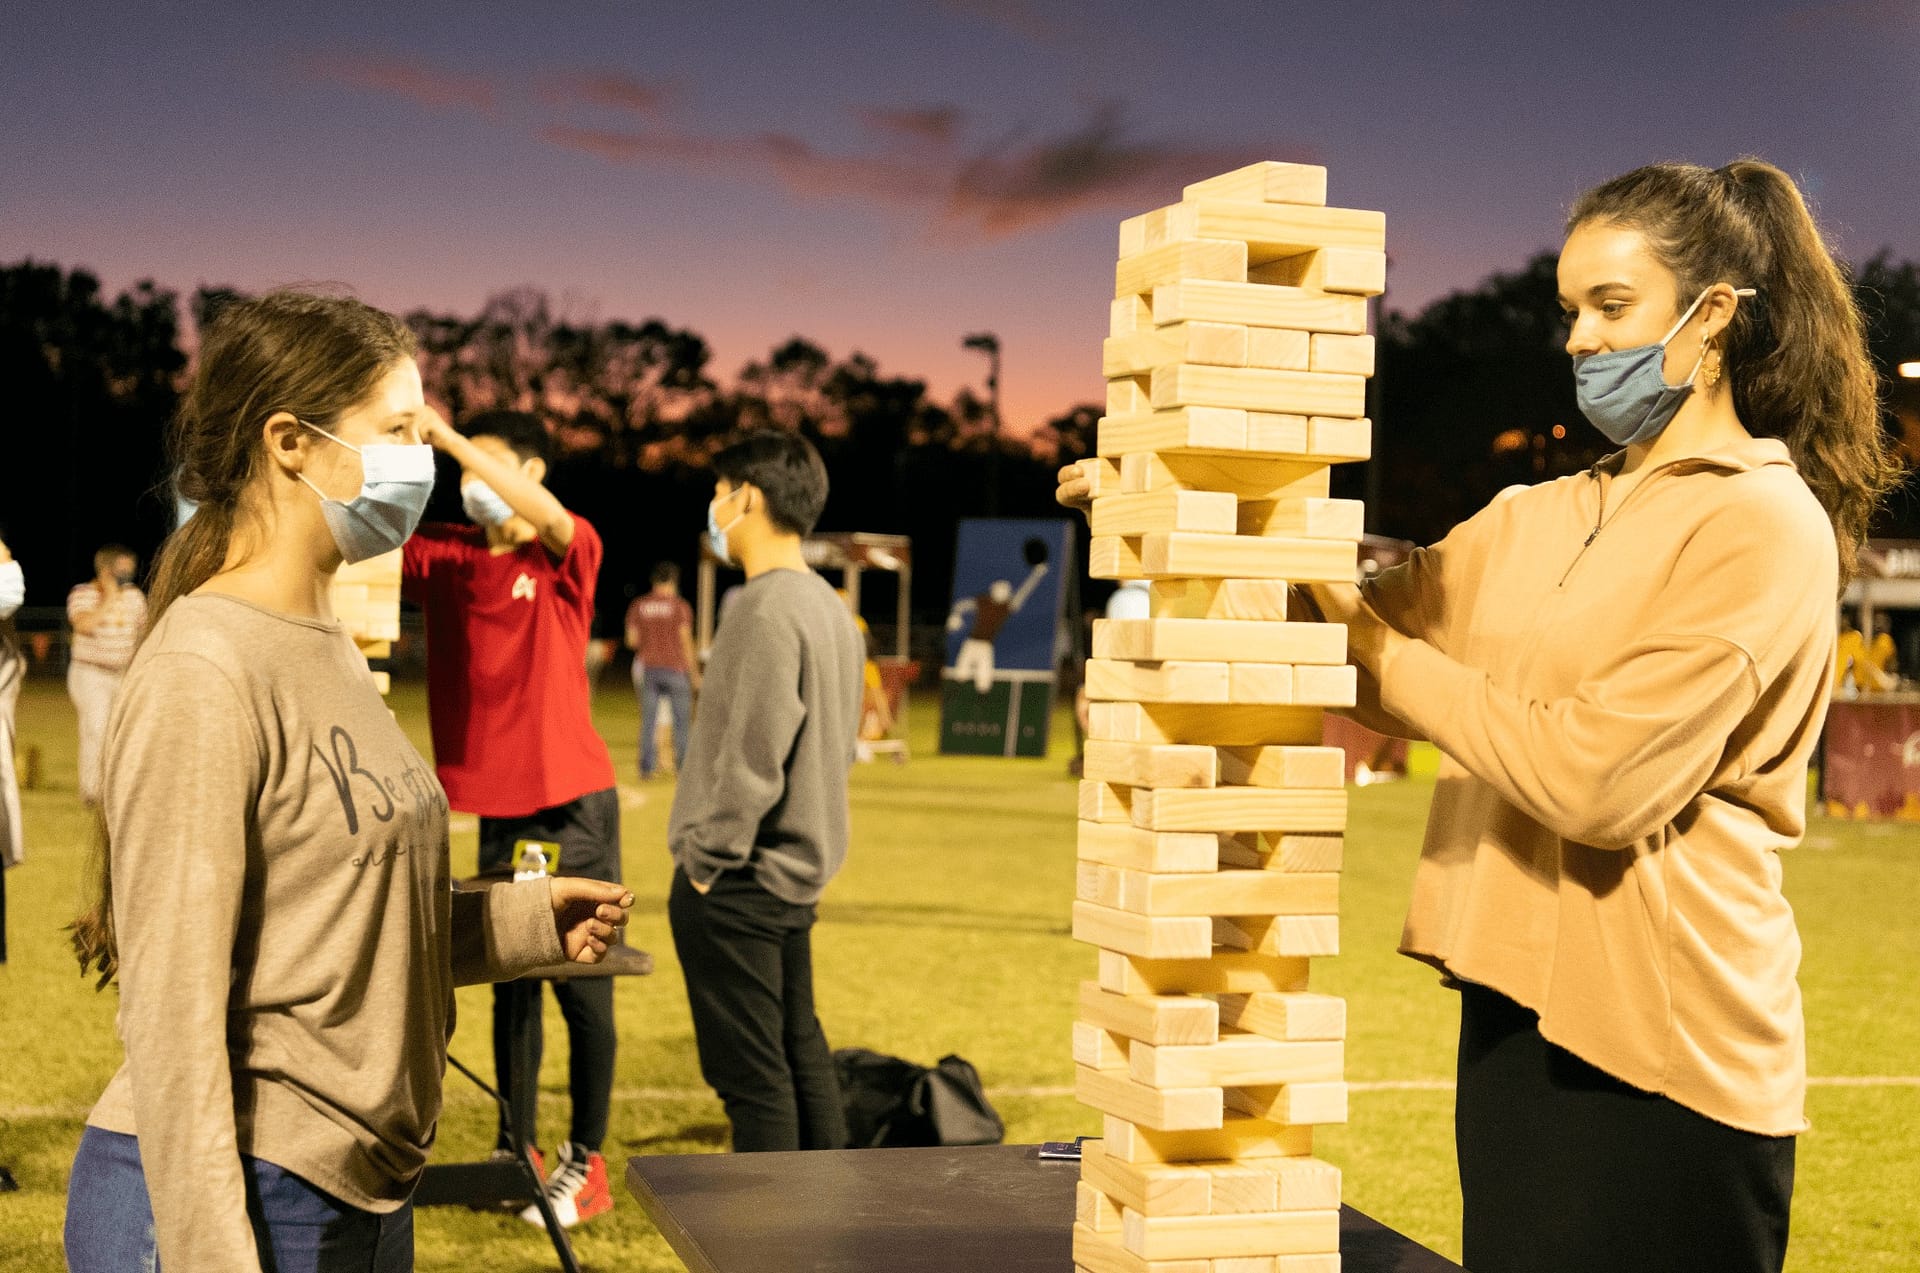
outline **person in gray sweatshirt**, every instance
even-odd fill
[[[708,532],[714,551],[747,574],[712,647],[702,698],[670,818],[669,841],[675,868],[667,910],[687,989],[702,1074],[724,1103],[736,1152],[842,1148],[847,1137],[842,1100],[829,1046],[814,1008],[810,939],[816,902],[845,859],[848,841],[848,774],[854,759],[863,689],[863,645],[846,608],[828,583],[806,566],[801,547],[827,500],[828,476],[815,448],[795,434],[763,430],[745,435],[715,456],[716,492],[709,507]]]

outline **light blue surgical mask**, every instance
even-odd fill
[[[23,569],[18,561],[0,562],[0,619],[8,618],[24,604],[25,594]]]
[[[474,522],[484,527],[490,527],[502,525],[516,515],[507,501],[482,480],[476,478],[462,485],[461,492],[463,509]]]
[[[1690,395],[1707,347],[1703,340],[1701,354],[1683,383],[1669,386],[1663,378],[1666,347],[1713,289],[1704,289],[1658,343],[1627,349],[1573,357],[1577,401],[1584,415],[1616,446],[1647,442],[1661,433]],[[1755,296],[1754,289],[1736,289],[1735,296]]]
[[[740,487],[708,505],[707,534],[710,546],[720,561],[729,564],[733,563],[728,542],[728,530],[739,522],[744,515],[736,516],[724,527],[719,525],[715,511],[716,504],[725,503],[744,492],[745,487]]]
[[[297,476],[321,497],[321,510],[345,563],[364,561],[401,547],[419,524],[432,491],[435,476],[433,450],[429,445],[373,444],[358,448],[301,420],[302,426],[360,455],[363,469],[361,491],[349,501],[334,500],[301,474]]]

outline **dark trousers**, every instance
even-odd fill
[[[614,881],[621,880],[618,798],[611,787],[519,819],[480,818],[479,866],[483,871],[516,862],[516,846],[522,840],[557,842],[561,847],[554,873]],[[612,978],[596,977],[551,982],[567,1026],[569,1042],[570,1141],[590,1151],[599,1151],[607,1135],[616,1050]],[[497,1082],[513,1113],[511,1129],[502,1115],[498,1144],[508,1147],[511,1132],[528,1145],[538,1146],[536,1119],[539,1074],[543,1052],[541,981],[519,980],[494,985],[493,1035]]]
[[[735,1152],[844,1148],[846,1137],[845,1114],[832,1056],[814,1006],[810,942],[816,908],[789,904],[763,889],[749,868],[722,874],[706,896],[694,889],[684,873],[676,869],[667,906],[675,945],[686,982],[702,1075],[722,1099],[731,1127]]]
[[[1730,1128],[1661,1096],[1630,1087],[1542,1038],[1534,1013],[1492,990],[1463,986],[1455,1132],[1463,1197],[1464,1265],[1478,1273],[1778,1273],[1784,1261],[1794,1170],[1795,1138],[1765,1136]]]

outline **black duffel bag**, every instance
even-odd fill
[[[851,1148],[998,1144],[1004,1139],[1004,1124],[987,1099],[976,1069],[963,1058],[949,1054],[931,1068],[865,1049],[847,1048],[833,1053],[844,1101]]]

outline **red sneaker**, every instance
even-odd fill
[[[546,1183],[546,1197],[562,1229],[569,1229],[611,1209],[613,1201],[604,1158],[600,1153],[587,1151],[569,1141],[559,1147],[556,1166]],[[537,1227],[545,1227],[538,1205],[530,1205],[521,1212],[521,1219]]]

